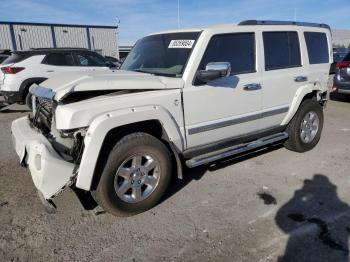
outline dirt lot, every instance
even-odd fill
[[[303,154],[294,153],[278,147],[246,157],[223,162],[213,166],[186,171],[184,180],[174,182],[170,191],[160,204],[148,212],[129,218],[117,218],[104,213],[99,209],[84,211],[72,190],[67,190],[55,200],[58,210],[56,215],[46,214],[37,197],[36,191],[27,170],[19,166],[17,157],[12,147],[9,128],[12,120],[27,113],[20,107],[13,107],[14,111],[8,111],[0,114],[0,261],[192,261],[275,261],[279,258],[283,261],[349,261],[350,206],[350,97],[330,102],[325,112],[325,125],[323,135],[319,144],[313,151]]]

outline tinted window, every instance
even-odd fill
[[[74,61],[71,53],[52,53],[48,55],[47,56],[43,63],[56,66],[75,66]]]
[[[309,32],[304,32],[305,39],[307,47],[309,59],[309,64],[314,64],[329,63],[329,58],[328,47],[327,38],[325,33]]]
[[[18,63],[22,61],[31,56],[28,52],[27,54],[25,53],[13,53],[12,55],[5,59],[2,63],[3,64],[7,64]]]
[[[299,41],[297,32],[263,32],[264,49],[265,59],[265,70],[270,70],[288,68],[301,66],[301,62]]]
[[[7,60],[8,56],[0,55],[0,63],[2,63],[6,58]]]
[[[239,33],[237,34],[231,34],[217,35],[212,37],[209,43],[206,51],[203,58],[200,66],[200,70],[204,70],[207,64],[211,62],[231,62],[231,70],[232,74],[246,73],[251,72],[255,72],[255,42],[254,33]]]
[[[102,67],[106,66],[106,61],[103,57],[96,54],[96,55],[92,53],[76,53],[75,55],[77,60],[78,66],[89,66],[98,67]]]
[[[348,53],[347,54],[343,59],[343,61],[350,61],[350,52]]]
[[[335,53],[334,52],[333,57],[334,62],[339,62],[344,60],[346,61],[350,61],[347,59],[350,59],[350,55],[349,57],[348,53]]]

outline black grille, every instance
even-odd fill
[[[50,132],[51,128],[53,113],[53,105],[52,100],[45,99],[41,98],[36,98],[36,109],[32,111],[36,112],[35,113],[33,117],[33,125],[46,132]]]

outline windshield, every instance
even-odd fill
[[[347,55],[347,53],[335,53],[333,56],[334,63],[335,62],[339,62],[343,60]]]
[[[149,73],[159,75],[170,76],[174,77],[181,76],[191,52],[199,35],[199,32],[188,32],[184,33],[173,33],[148,36],[138,41],[123,63],[121,67],[122,70],[126,70]]]
[[[347,53],[343,59],[343,61],[350,61],[350,52],[348,53]]]

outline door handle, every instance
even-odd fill
[[[294,81],[297,82],[304,82],[308,80],[308,77],[304,76],[298,76],[294,78]]]
[[[49,70],[46,72],[56,72],[53,70]]]
[[[262,89],[262,86],[258,83],[253,83],[245,85],[244,85],[243,89],[247,91],[252,91]]]

